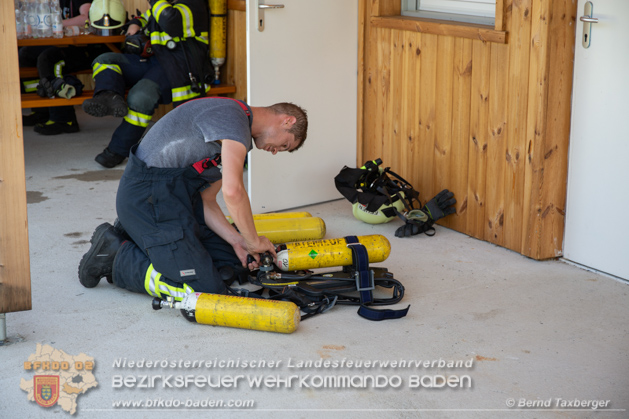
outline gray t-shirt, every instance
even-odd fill
[[[204,98],[187,102],[169,112],[151,127],[140,143],[136,151],[136,156],[149,167],[168,168],[184,168],[204,159],[215,155],[221,151],[221,146],[218,140],[232,140],[244,144],[248,152],[252,147],[251,126],[252,120],[245,112],[237,101],[226,98]],[[216,180],[214,176],[207,173],[208,180]],[[246,108],[251,112],[250,107],[245,104]]]

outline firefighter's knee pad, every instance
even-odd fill
[[[146,114],[152,114],[160,98],[160,89],[157,83],[148,79],[142,79],[132,87],[129,92],[127,98],[127,102],[130,109]]]

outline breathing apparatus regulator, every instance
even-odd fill
[[[431,236],[435,234],[434,223],[438,220],[455,212],[454,205],[456,201],[453,193],[445,189],[423,206],[419,198],[419,192],[414,189],[411,184],[390,169],[390,167],[382,168],[382,160],[378,159],[366,162],[361,168],[349,168],[345,166],[335,178],[335,184],[340,193],[353,204],[353,215],[358,219],[369,224],[380,224],[389,222],[397,217],[404,221],[405,225],[397,229],[395,235],[399,237],[405,237],[422,233]]]
[[[96,35],[105,36],[111,36],[119,34],[121,29],[125,25],[127,18],[127,14],[122,0],[93,0],[90,7],[89,14],[89,19],[91,27],[95,29]]]

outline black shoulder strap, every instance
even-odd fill
[[[345,239],[353,254],[353,260],[357,276],[357,290],[360,295],[361,305],[358,310],[358,314],[362,317],[369,320],[376,321],[401,318],[407,315],[410,305],[406,309],[394,310],[389,309],[379,310],[367,306],[373,302],[373,296],[372,292],[375,287],[374,281],[370,274],[368,254],[366,248],[358,240],[356,236],[347,236]]]

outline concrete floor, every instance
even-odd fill
[[[295,333],[290,335],[189,324],[176,310],[152,311],[150,297],[115,288],[103,280],[95,289],[86,289],[78,283],[77,267],[96,225],[115,219],[114,200],[122,168],[103,170],[92,158],[106,146],[117,121],[112,118],[94,119],[79,112],[80,134],[46,138],[24,128],[33,310],[7,314],[8,343],[1,347],[0,418],[66,416],[58,405],[47,410],[28,400],[19,382],[34,375],[23,366],[40,343],[73,355],[85,354],[94,358],[97,387],[78,397],[77,416],[89,418],[145,418],[161,415],[175,417],[346,417],[499,418],[629,418],[628,284],[557,261],[540,262],[438,226],[435,237],[419,236],[400,240],[393,235],[399,221],[374,227],[353,219],[349,204],[343,200],[302,208],[327,222],[327,238],[378,233],[391,240],[392,254],[383,264],[407,287],[401,307],[411,304],[407,318],[373,323],[358,317],[355,307],[342,306],[303,322]],[[158,378],[156,388],[114,388],[115,376],[149,376],[186,375],[220,377],[244,376],[236,388],[163,388]],[[280,363],[280,367],[225,368],[126,368],[114,365],[120,359],[131,361],[260,361]],[[307,367],[298,364],[311,361],[344,362],[430,361],[433,367]],[[167,408],[168,404],[187,401],[254,401],[254,407],[242,409]],[[387,384],[381,388],[361,388],[358,380],[352,388],[320,385],[323,378],[378,376]],[[412,386],[420,376],[424,385],[436,376],[469,377],[470,388],[431,388]],[[291,387],[273,388],[270,381],[257,388],[246,380],[259,376],[284,379],[296,375]],[[162,400],[155,408],[113,408],[114,401]],[[439,365],[439,360],[471,362],[472,367],[448,368]],[[576,407],[574,401],[603,401],[599,409]],[[536,407],[517,407],[527,401]]]

